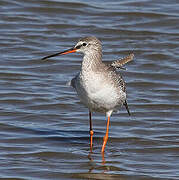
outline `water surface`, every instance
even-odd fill
[[[179,179],[179,90],[179,67],[178,63],[179,49],[179,16],[178,12],[179,2],[174,0],[168,1],[138,0],[118,2],[113,1],[84,1],[78,0],[74,1],[48,0],[43,1],[1,0],[0,5],[0,114],[0,179],[32,179],[37,180],[60,179],[119,179],[123,180],[134,179]],[[104,158],[100,154],[106,124],[104,114],[93,114],[94,140],[94,151],[90,154],[89,145],[89,133],[88,110],[80,102],[72,88],[65,85],[79,70],[82,56],[78,54],[73,54],[50,59],[44,62],[39,59],[44,56],[73,47],[79,38],[92,35],[98,37],[103,43],[103,60],[113,60],[124,57],[130,53],[135,53],[134,61],[126,65],[127,71],[122,71],[123,76],[127,83],[128,103],[133,117],[129,117],[124,107],[111,117],[110,136]]]

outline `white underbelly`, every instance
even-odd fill
[[[122,105],[124,102],[126,97],[126,93],[121,90],[119,89],[121,88],[117,88],[111,83],[106,83],[102,78],[101,80],[98,76],[94,77],[93,75],[93,78],[88,79],[85,81],[81,81],[76,89],[78,95],[83,104],[84,104],[90,109],[93,111],[105,112],[109,110],[113,110],[118,107]]]

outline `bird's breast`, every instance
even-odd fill
[[[80,74],[79,83],[79,84],[76,89],[79,97],[80,97],[81,101],[88,106],[88,107],[97,111],[105,111],[111,109],[120,104],[124,101],[126,95],[120,88],[116,88],[116,86],[107,78],[108,77],[103,74],[97,73],[92,72],[94,73],[82,74]]]

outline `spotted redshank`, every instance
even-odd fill
[[[92,112],[98,112],[105,113],[107,120],[106,134],[105,134],[101,151],[103,154],[108,138],[110,117],[113,111],[119,109],[123,105],[125,106],[128,113],[130,115],[129,109],[127,104],[126,95],[126,88],[125,83],[120,73],[115,70],[118,68],[122,68],[122,65],[132,60],[134,55],[132,54],[120,60],[109,62],[102,62],[102,46],[100,41],[95,37],[86,37],[80,39],[76,45],[72,48],[59,53],[58,53],[42,58],[44,60],[48,58],[53,57],[58,55],[62,55],[75,52],[79,52],[84,54],[80,72],[70,81],[70,85],[75,89],[82,103],[87,106],[89,110],[90,132],[90,148],[92,152],[93,140],[92,117]]]

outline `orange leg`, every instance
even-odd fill
[[[108,137],[109,128],[110,116],[108,116],[107,125],[106,131],[106,135],[104,136],[102,149],[101,150],[102,153],[104,153],[105,147],[107,143]]]
[[[91,111],[89,111],[90,127],[90,149],[92,153],[93,141],[93,135],[94,133],[92,129],[92,117],[91,119],[92,115]]]
[[[92,129],[90,132],[90,148],[92,152],[93,142],[93,137],[92,137],[94,133]]]

